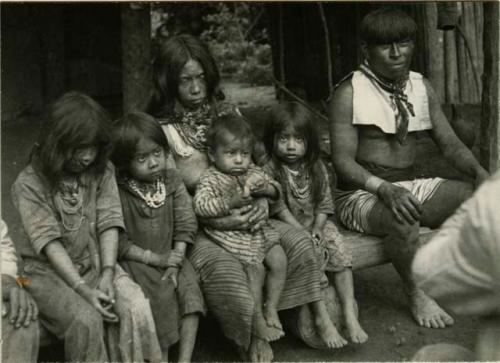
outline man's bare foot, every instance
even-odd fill
[[[273,352],[268,342],[256,336],[252,336],[252,340],[249,347],[248,352],[248,359],[252,362],[271,362],[273,358]]]
[[[346,326],[349,336],[350,340],[354,343],[356,343],[360,344],[364,343],[368,340],[368,336],[359,323],[359,322],[355,315],[349,316],[346,313],[345,323],[346,321]]]
[[[443,310],[436,302],[436,301],[427,295],[420,289],[415,288],[410,294],[411,311],[415,319],[419,325],[429,328],[445,328],[446,326],[453,325],[454,321],[452,317]]]
[[[254,333],[256,336],[269,342],[277,340],[283,336],[284,336],[283,330],[278,329],[274,327],[269,326],[263,316],[261,316],[254,319]]]
[[[323,319],[317,317],[315,320],[315,324],[319,335],[328,348],[332,349],[335,348],[341,348],[349,343],[340,335],[335,326],[329,319]]]
[[[276,308],[270,307],[267,304],[263,312],[264,316],[265,319],[268,326],[273,327],[279,330],[283,331],[283,327],[279,318],[279,316]]]

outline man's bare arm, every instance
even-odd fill
[[[379,178],[375,178],[372,174],[355,161],[358,148],[358,132],[355,126],[352,125],[353,105],[353,90],[350,82],[344,82],[336,91],[330,104],[330,131],[331,141],[332,161],[337,173],[345,180],[359,188],[367,190],[379,196],[379,197],[391,212],[396,219],[401,223],[405,220],[411,224],[420,219],[421,213],[421,206],[417,199],[407,190],[392,184]]]
[[[429,109],[431,120],[433,124],[433,128],[431,132],[432,137],[446,158],[456,169],[461,171],[467,175],[481,182],[489,175],[481,166],[475,158],[471,151],[467,148],[454,132],[444,114],[438,99],[433,89],[428,80],[423,80],[426,86],[429,102]]]
[[[355,161],[358,145],[358,132],[355,126],[352,125],[352,117],[353,111],[352,107],[353,101],[353,91],[351,83],[346,81],[335,92],[329,107],[330,121],[330,130],[332,161],[336,171],[344,180],[355,185],[364,190],[365,183],[372,174],[367,171]]]

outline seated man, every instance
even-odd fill
[[[429,82],[417,73],[409,71],[414,47],[416,24],[408,15],[401,11],[389,8],[381,8],[368,14],[363,20],[361,26],[363,61],[359,69],[343,80],[337,88],[330,105],[330,126],[333,164],[339,177],[337,196],[337,213],[342,223],[351,230],[383,237],[386,250],[393,264],[402,278],[410,299],[412,314],[420,326],[440,328],[453,324],[453,319],[420,289],[416,287],[411,274],[410,265],[417,245],[420,225],[436,229],[472,193],[472,186],[464,182],[438,178],[418,179],[415,170],[417,139],[418,131],[428,130],[444,155],[454,167],[474,179],[477,186],[489,175],[475,159],[473,155],[457,137],[446,120],[436,95]]]
[[[463,347],[438,344],[425,347],[411,360],[431,361],[444,360],[449,361],[453,359],[469,361],[476,359],[482,361],[500,361],[500,293],[500,214],[497,209],[500,202],[500,170],[489,179],[445,222],[436,236],[416,253],[413,263],[413,271],[416,283],[427,293],[448,308],[459,314],[465,314],[483,317],[475,353],[469,352]]]
[[[12,241],[8,235],[7,227],[4,221],[0,218],[1,257],[2,291],[2,362],[11,363],[25,362],[29,363],[37,361],[39,344],[39,324],[37,320],[38,312],[36,304],[27,291],[22,288],[23,283],[25,283],[21,277],[17,276],[17,259]]]

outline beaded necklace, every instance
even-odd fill
[[[304,199],[309,198],[311,194],[310,179],[309,173],[306,168],[301,175],[300,170],[293,170],[283,165],[283,168],[285,172],[289,186],[293,196],[299,199]]]
[[[79,186],[78,178],[70,182],[68,181],[61,181],[59,184],[59,190],[57,195],[60,199],[66,206],[65,210],[64,212],[62,208],[61,203],[58,203],[58,207],[61,218],[62,223],[64,228],[69,231],[74,231],[79,230],[85,218],[83,214],[83,189]],[[78,222],[77,220],[73,225],[69,225],[65,219],[65,214],[76,214],[79,212]]]
[[[166,195],[166,191],[165,184],[161,178],[158,178],[154,184],[154,191],[148,191],[144,193],[139,187],[136,181],[132,179],[127,179],[127,183],[131,190],[135,192],[149,207],[155,209],[160,207],[165,204]]]

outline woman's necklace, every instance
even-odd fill
[[[306,168],[304,171],[302,178],[300,174],[300,170],[293,170],[283,165],[283,168],[287,177],[288,184],[293,196],[299,199],[305,199],[310,197],[311,191],[309,179],[309,174]]]
[[[62,180],[59,184],[59,190],[58,194],[61,200],[66,206],[65,210],[63,211],[62,205],[58,204],[60,214],[62,223],[64,228],[69,231],[74,231],[79,230],[85,218],[83,211],[83,190],[80,186],[79,182],[77,178],[70,180]],[[79,211],[79,216],[77,221],[73,225],[69,225],[65,219],[65,214],[77,214]]]
[[[132,179],[127,179],[127,183],[132,190],[143,200],[145,201],[147,205],[151,208],[158,208],[164,205],[166,197],[166,192],[165,183],[159,177],[154,184],[154,191],[150,191],[144,192],[140,189],[136,181]]]

